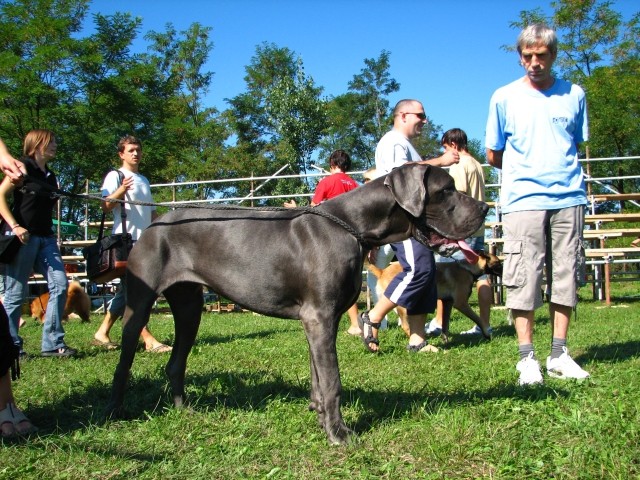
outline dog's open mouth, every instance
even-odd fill
[[[414,238],[439,254],[443,256],[448,257],[459,250],[463,253],[467,262],[474,264],[478,262],[479,257],[464,240],[452,240],[442,236],[436,232],[432,230],[426,235],[418,229],[414,233]]]

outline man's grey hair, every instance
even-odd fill
[[[546,25],[542,24],[532,24],[523,29],[517,40],[517,50],[520,55],[523,49],[541,43],[547,47],[551,53],[555,55],[557,51],[558,40],[555,31]]]

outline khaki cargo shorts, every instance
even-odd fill
[[[509,213],[503,215],[504,241],[503,253],[505,258],[503,266],[503,284],[507,290],[506,308],[531,311],[543,305],[542,289],[543,273],[546,267],[547,289],[552,303],[572,307],[577,304],[577,279],[584,264],[584,252],[582,238],[584,226],[584,205],[555,210],[526,211]]]

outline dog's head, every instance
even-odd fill
[[[488,211],[487,205],[457,191],[452,177],[441,168],[410,162],[386,175],[384,183],[389,188],[397,203],[412,217],[413,231],[414,238],[425,245],[446,256],[458,248],[458,241],[470,236],[480,228]]]
[[[482,251],[478,252],[478,265],[481,269],[483,274],[493,275],[498,276],[502,276],[502,262],[496,255]]]

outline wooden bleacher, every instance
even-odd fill
[[[640,193],[617,193],[619,194],[611,193],[606,194],[594,194],[588,196],[588,200],[592,203],[602,202],[609,201],[618,201],[616,202],[625,201],[640,201]]]
[[[640,211],[632,213],[613,213],[591,214],[585,215],[585,228],[583,235],[586,243],[585,254],[588,263],[591,268],[589,275],[594,286],[594,297],[605,301],[610,305],[610,298],[612,275],[618,275],[618,272],[612,272],[611,265],[618,263],[628,263],[640,265],[640,249],[629,245],[619,246],[619,242],[612,246],[610,240],[625,238],[640,238],[640,228],[635,226],[640,220]],[[485,228],[491,231],[491,236],[485,237],[485,242],[490,252],[500,256],[504,240],[501,236],[502,221],[490,221],[485,223]],[[640,193],[630,193],[620,194],[609,193],[589,195],[588,200],[591,205],[591,211],[595,211],[596,203],[607,202],[636,201],[640,200]],[[640,272],[635,272],[635,276],[625,280],[640,280]],[[493,209],[497,206],[492,204]]]

